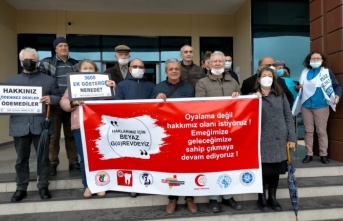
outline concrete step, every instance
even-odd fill
[[[52,177],[49,181],[50,182],[49,189],[54,190],[74,189],[83,188],[83,186],[81,182],[81,173],[78,171],[59,171],[56,176]],[[4,173],[0,174],[0,193],[3,192],[14,192],[16,189],[16,183],[15,179],[16,175],[15,173]],[[36,183],[37,185],[37,176],[36,172],[31,172],[30,175],[30,180],[29,185],[27,190],[29,191],[33,191],[37,190]]]
[[[247,220],[252,221],[282,221],[295,220],[293,209],[289,199],[280,199],[279,202],[283,208],[283,212],[268,212],[264,213],[259,211],[256,205],[256,201],[247,201],[241,202],[243,207],[243,211],[235,211],[225,205],[221,207],[222,212],[214,214],[208,210],[208,203],[198,204],[198,213],[191,215],[183,204],[183,200],[179,200],[180,204],[175,214],[169,216],[165,212],[165,205],[143,205],[139,206],[135,203],[140,197],[133,199],[127,198],[134,205],[130,207],[117,206],[120,204],[116,201],[116,197],[113,197],[111,202],[103,201],[107,199],[96,199],[84,200],[89,202],[89,204],[93,204],[93,208],[79,208],[77,201],[72,204],[78,209],[67,212],[57,212],[55,205],[51,205],[52,201],[48,203],[44,202],[37,203],[37,212],[33,214],[11,215],[0,216],[0,220],[13,221],[23,220],[28,221],[47,220],[52,221],[56,220],[71,221],[80,220],[84,221],[113,220],[162,220],[193,221],[214,221],[235,220],[243,221]],[[338,196],[299,198],[299,209],[298,218],[303,221],[308,220],[343,220],[343,195]],[[42,212],[41,207],[51,208],[48,212]],[[25,210],[24,206],[20,207]]]
[[[320,162],[319,157],[315,156],[313,161],[308,164],[304,164],[299,160],[294,161],[293,165],[296,169],[295,174],[297,178],[312,177],[324,177],[343,176],[343,163],[335,161],[331,161],[329,165],[325,165]],[[83,187],[81,181],[81,176],[80,172],[76,171],[58,171],[57,176],[51,177],[49,189],[53,190],[64,189],[75,189]],[[15,173],[0,173],[0,192],[14,192],[16,189],[15,177]],[[28,191],[36,191],[36,172],[30,172],[30,182],[28,187]],[[287,172],[285,175],[281,175],[280,178],[287,178]]]
[[[27,213],[67,211],[72,211],[94,209],[125,208],[134,207],[166,205],[167,201],[168,201],[167,196],[144,194],[139,195],[137,198],[133,198],[129,197],[129,193],[110,191],[109,190],[105,198],[99,198],[95,196],[90,199],[82,199],[83,189],[65,189],[63,190],[51,190],[52,199],[45,201],[41,200],[37,191],[28,191],[28,197],[19,203],[11,203],[10,200],[13,192],[6,192],[0,193],[0,215]],[[342,177],[327,177],[324,179],[320,177],[315,177],[313,178],[298,178],[298,194],[299,198],[318,197],[327,197],[340,195],[343,196],[343,181]],[[289,200],[289,193],[286,179],[282,179],[281,178],[277,195],[277,199],[282,199]],[[236,200],[241,202],[257,200],[257,194],[239,194],[234,196]],[[208,196],[197,196],[195,199],[196,203],[208,203]]]
[[[337,176],[343,176],[343,163],[331,160],[329,164],[324,164],[320,161],[320,157],[318,156],[313,156],[313,161],[309,162],[311,163],[305,163],[307,164],[302,163],[302,160],[294,160],[292,163],[295,169],[296,169],[296,173],[295,173],[297,177],[316,177]],[[286,177],[287,175],[288,174],[281,176],[282,177]]]

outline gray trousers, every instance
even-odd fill
[[[37,147],[40,135],[34,135],[30,133],[28,135],[20,137],[14,137],[14,142],[17,155],[17,158],[15,166],[16,174],[17,190],[22,190],[26,191],[29,181],[30,170],[29,169],[29,162],[31,147],[32,142],[37,153]],[[48,180],[50,176],[50,165],[49,156],[48,154],[45,156],[41,156],[45,159],[41,170],[41,174],[37,174],[39,178],[37,186],[39,190],[44,187],[48,187],[49,183]]]

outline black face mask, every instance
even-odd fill
[[[31,72],[35,70],[36,68],[36,64],[38,63],[34,61],[29,59],[26,59],[22,61],[23,65],[23,67],[26,71]]]

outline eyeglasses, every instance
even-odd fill
[[[260,66],[264,67],[270,67],[274,65],[272,64],[265,64]]]
[[[135,65],[133,65],[129,67],[132,67],[134,69],[138,69],[136,68],[140,69],[144,69],[144,66]]]
[[[323,59],[321,58],[311,58],[310,61],[321,61]]]

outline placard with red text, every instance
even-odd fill
[[[241,96],[237,98],[226,97],[212,98],[168,99],[165,103],[161,100],[102,101],[89,101],[80,108],[81,131],[82,135],[88,187],[94,192],[108,190],[169,195],[215,195],[262,192],[262,184],[259,148],[260,118],[260,99],[255,96]]]

